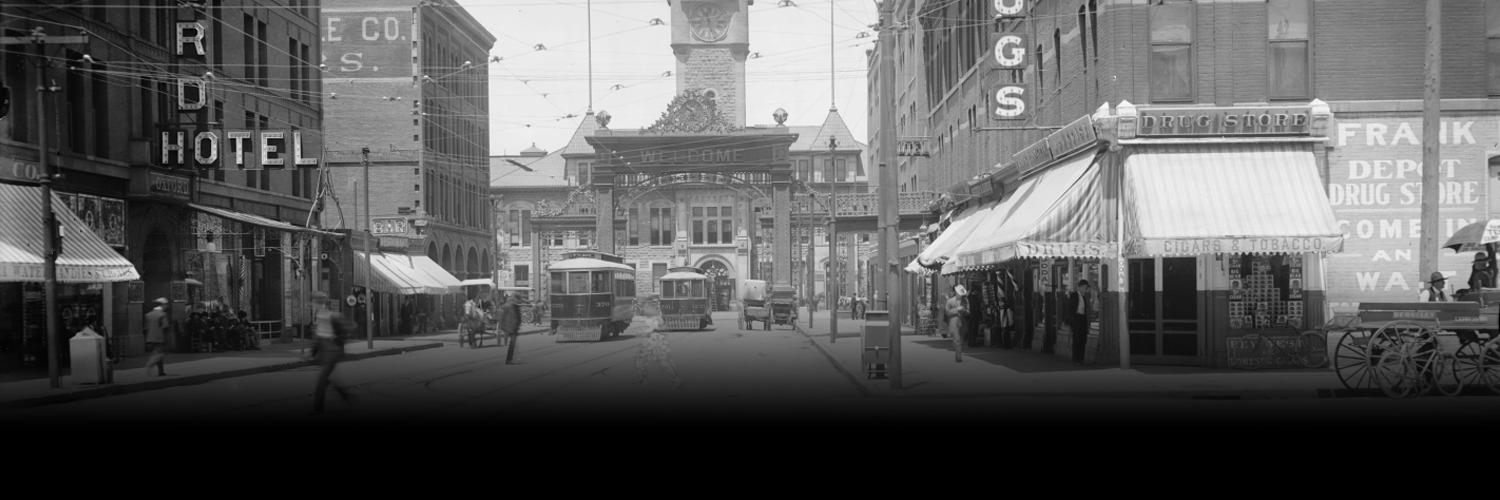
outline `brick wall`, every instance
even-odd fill
[[[736,61],[729,48],[700,48],[692,48],[682,69],[684,76],[684,88],[677,89],[681,92],[690,89],[714,89],[717,93],[718,106],[725,116],[732,120],[739,116],[739,123],[743,123],[743,98],[740,94],[742,89],[743,73],[742,61]]]

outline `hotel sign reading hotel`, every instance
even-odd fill
[[[1311,109],[1307,107],[1284,107],[1242,108],[1169,108],[1141,109],[1137,121],[1137,136],[1217,136],[1240,135],[1306,135],[1310,133]]]
[[[258,170],[267,167],[317,167],[319,158],[304,158],[302,131],[293,130],[262,131],[258,135],[248,130],[195,130],[190,136],[187,130],[170,128],[161,132],[159,146],[162,167],[187,167],[190,157],[193,164],[201,168],[221,168],[220,159],[227,159],[233,154],[234,165],[241,169]],[[201,21],[175,22],[175,55],[200,63],[206,55],[206,29]],[[204,113],[211,97],[208,81],[200,77],[178,77],[177,82],[177,104],[179,111]]]

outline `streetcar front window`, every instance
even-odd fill
[[[589,272],[569,272],[569,279],[568,293],[575,294],[584,294],[589,293]]]
[[[566,284],[565,273],[561,272],[551,272],[550,287],[551,294],[566,294]]]
[[[663,298],[675,298],[675,288],[670,282],[664,283],[662,288],[663,292],[662,294]]]
[[[692,281],[692,298],[704,298],[704,281]]]

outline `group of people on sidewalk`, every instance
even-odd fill
[[[1088,314],[1093,308],[1093,297],[1091,285],[1087,280],[1079,280],[1072,291],[1068,294],[1068,307],[1065,316],[1071,330],[1072,363],[1081,367],[1085,362],[1086,348],[1090,323]],[[969,292],[962,285],[954,284],[951,289],[943,311],[947,321],[948,331],[953,343],[955,362],[962,362],[963,345],[969,341],[967,336],[971,312],[968,304]],[[1007,328],[1013,326],[1008,310],[1004,309],[1003,301],[998,315],[1002,324],[996,326]],[[1010,348],[1009,342],[1005,342],[1005,348]]]

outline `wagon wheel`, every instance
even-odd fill
[[[1371,336],[1371,332],[1367,330],[1350,330],[1342,335],[1336,346],[1333,361],[1336,373],[1340,381],[1347,389],[1357,392],[1369,390],[1375,388],[1374,381],[1370,376],[1370,368],[1375,363],[1368,351],[1368,346]]]
[[[1396,399],[1404,398],[1411,394],[1413,388],[1407,373],[1411,368],[1408,361],[1399,349],[1390,349],[1385,351],[1370,365],[1370,377],[1379,388],[1389,397]]]
[[[1474,386],[1488,386],[1489,382],[1486,378],[1486,372],[1481,364],[1483,359],[1482,357],[1485,346],[1484,342],[1467,342],[1460,346],[1453,359],[1451,371],[1453,376],[1458,382],[1460,393],[1463,387]]]
[[[1308,368],[1321,368],[1328,365],[1330,361],[1326,336],[1316,331],[1306,331],[1300,337],[1297,350],[1298,359],[1302,361],[1303,365]]]
[[[1480,349],[1480,374],[1476,380],[1479,384],[1488,386],[1493,393],[1500,394],[1500,342],[1493,338]]]

